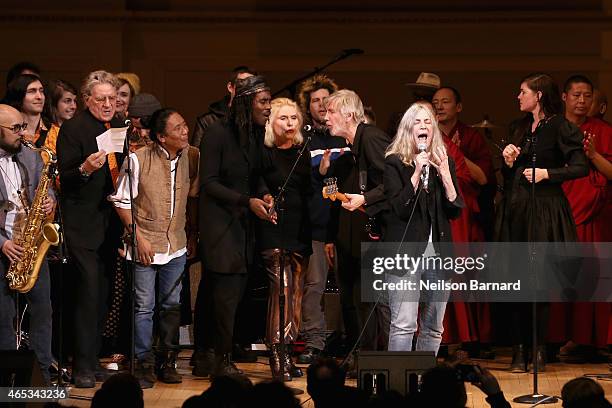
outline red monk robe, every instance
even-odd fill
[[[579,242],[611,242],[610,230],[612,223],[612,218],[610,214],[612,191],[608,188],[610,184],[606,177],[591,164],[589,175],[583,178],[572,180],[564,183],[563,188],[571,206],[576,225]],[[600,348],[612,342],[612,336],[609,340],[609,330],[612,308],[610,303],[552,303],[551,308],[551,315],[548,338],[550,342],[563,342],[570,340],[582,345],[593,345]],[[595,135],[595,150],[608,160],[612,162],[612,126],[596,118],[588,118],[579,128],[584,134],[589,133]]]
[[[455,163],[457,180],[459,188],[459,192],[463,197],[466,207],[462,209],[460,216],[450,222],[452,238],[454,242],[469,242],[472,228],[471,225],[472,215],[474,211],[478,211],[478,205],[474,191],[473,182],[462,151],[448,138],[444,138],[448,153]],[[447,305],[444,321],[443,343],[455,343],[476,341],[476,329],[473,325],[474,320],[470,314],[470,309],[466,303],[460,302],[453,302]]]
[[[461,323],[461,316],[467,317],[467,322],[457,326],[455,331],[445,331],[443,342],[467,342],[478,341],[485,343],[491,343],[491,326],[490,309],[488,304],[478,303],[467,305],[460,303],[456,303],[455,309],[447,310],[445,321],[449,321],[453,318]],[[458,219],[450,221],[454,242],[480,242],[484,240],[484,234],[483,227],[477,219],[480,210],[478,201],[480,192],[480,187],[471,177],[466,165],[467,173],[463,180],[458,180],[459,186],[466,205]],[[444,135],[447,145],[453,144],[458,146],[462,155],[481,168],[487,178],[487,183],[495,183],[495,178],[492,159],[488,144],[482,135],[476,130],[458,121],[448,135]],[[455,312],[458,316],[452,316],[451,312]]]

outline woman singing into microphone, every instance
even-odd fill
[[[390,206],[384,240],[390,242],[422,243],[415,256],[429,256],[432,252],[429,243],[450,242],[451,238],[449,220],[458,216],[464,204],[459,192],[454,162],[448,155],[432,108],[428,103],[417,102],[406,111],[399,125],[396,137],[386,152],[384,180],[385,193]],[[408,300],[404,292],[392,290],[388,292],[391,320],[388,351],[410,351],[418,325],[417,350],[438,352],[443,332],[443,320],[449,292],[444,293],[434,301],[427,301],[422,294],[419,300],[425,302],[421,304],[413,299]],[[443,279],[431,270],[421,270],[421,278],[430,280]],[[387,283],[397,283],[406,277],[387,273]]]
[[[307,149],[300,157],[303,139],[301,132],[303,122],[301,114],[295,102],[286,98],[277,98],[271,102],[271,112],[265,135],[264,168],[263,178],[270,194],[276,196],[297,160],[297,165],[286,186],[283,197],[282,211],[277,211],[277,224],[260,220],[258,224],[257,239],[269,281],[268,311],[266,333],[271,350],[270,367],[274,379],[289,381],[295,376],[302,376],[301,370],[293,365],[289,352],[285,353],[285,362],[280,362],[279,303],[279,296],[281,269],[281,250],[284,250],[284,291],[285,295],[284,336],[287,345],[296,340],[300,323],[303,273],[307,269],[309,257],[312,252],[310,222],[308,205],[312,194],[310,159]],[[284,378],[280,379],[280,363],[284,368]]]

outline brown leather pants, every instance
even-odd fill
[[[303,289],[304,272],[307,268],[308,264],[308,258],[294,252],[286,251],[284,263],[285,323],[284,330],[285,340],[287,344],[296,340],[299,329],[301,317],[301,308]],[[266,332],[268,344],[275,344],[280,342],[279,329],[279,315],[280,263],[280,249],[276,248],[262,251],[262,255],[269,281],[269,294]]]

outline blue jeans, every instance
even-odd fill
[[[418,301],[405,301],[414,294],[419,294],[417,278],[417,290],[408,295],[408,291],[394,290],[388,290],[389,305],[391,313],[388,351],[411,351],[414,336],[418,329],[415,351],[433,351],[437,354],[441,342],[443,331],[443,322],[449,291],[441,291],[437,293],[436,300],[445,300],[443,301],[430,302],[425,294],[421,293]],[[421,279],[437,280],[436,272],[431,270],[421,271]],[[391,274],[386,274],[386,283],[398,283],[405,277]]]
[[[180,301],[181,283],[180,279],[186,260],[185,254],[162,265],[154,265],[144,266],[136,262],[135,269],[135,354],[138,360],[149,359],[152,355],[153,323],[154,309],[156,305],[159,316],[159,325],[160,347],[167,350],[178,348],[177,340],[180,321]],[[157,300],[155,286],[157,276],[158,278],[158,292]]]
[[[44,380],[48,383],[50,378],[49,368],[53,360],[51,349],[52,321],[52,310],[50,298],[50,280],[48,264],[44,261],[39,272],[39,277],[31,291],[23,295],[27,299],[30,322],[29,332],[30,338],[30,347],[34,352],[39,362]],[[16,291],[10,290],[5,276],[8,265],[3,256],[0,267],[0,350],[16,350],[16,334],[13,322],[16,315],[15,302]]]

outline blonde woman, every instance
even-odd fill
[[[385,193],[390,206],[384,240],[390,242],[422,243],[415,256],[429,255],[428,243],[433,243],[434,249],[439,242],[451,242],[451,234],[449,220],[458,216],[463,205],[456,178],[454,161],[448,155],[433,110],[429,104],[420,102],[412,105],[405,113],[399,125],[397,135],[386,151],[384,181]],[[426,301],[419,306],[419,301],[409,300],[402,291],[389,291],[389,304],[391,311],[391,323],[389,337],[389,351],[411,351],[414,334],[418,331],[416,350],[437,352],[442,338],[443,328],[443,321],[448,293],[443,293],[433,301]],[[422,279],[438,280],[441,276],[436,276],[435,271],[420,271]],[[388,273],[387,282],[400,282],[404,277]],[[421,293],[421,301],[426,300]]]
[[[264,139],[265,148],[264,161],[268,163],[267,170],[262,174],[271,195],[276,196],[297,160],[297,165],[287,184],[282,205],[283,210],[277,212],[278,219],[276,224],[260,220],[258,227],[258,241],[270,283],[267,324],[267,340],[271,347],[270,365],[274,379],[280,379],[279,336],[279,287],[281,250],[284,250],[285,315],[285,344],[289,344],[296,339],[300,321],[303,273],[307,267],[309,257],[312,251],[308,204],[312,195],[310,160],[308,151],[301,155],[303,138],[301,131],[303,120],[299,109],[294,101],[286,98],[278,98],[272,101],[272,108]],[[285,353],[284,370],[284,381],[292,380],[292,376],[302,376],[301,371],[293,365],[289,353]]]

